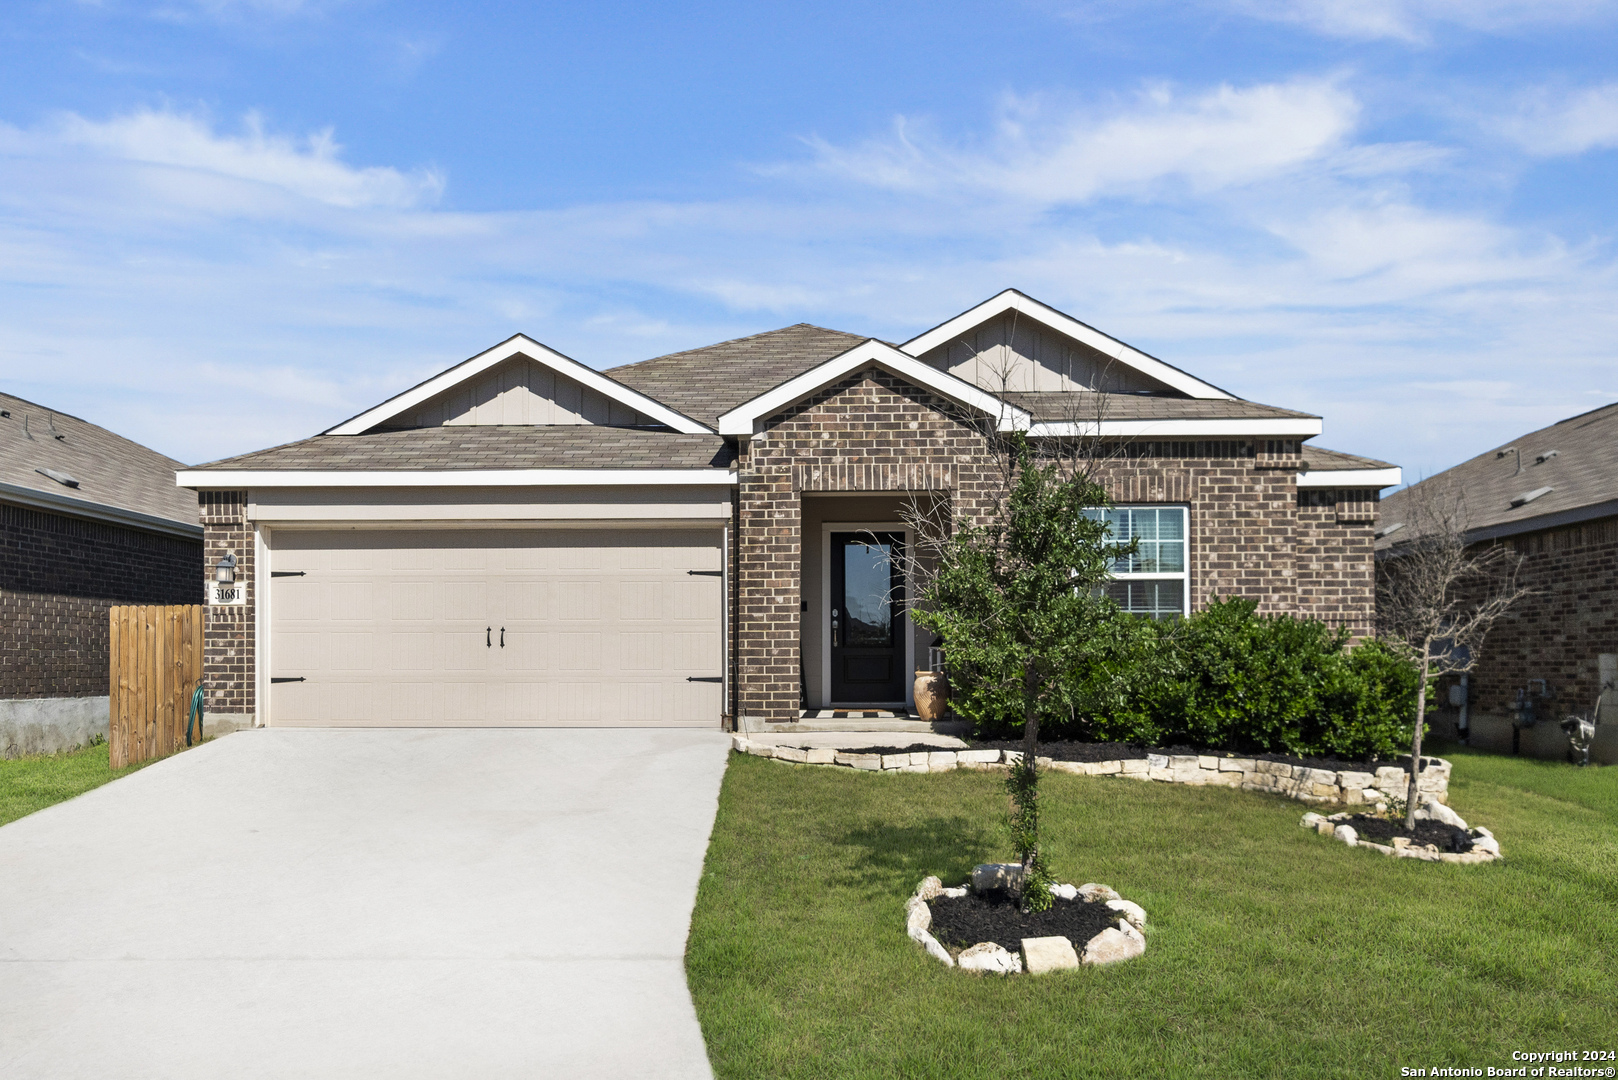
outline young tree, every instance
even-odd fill
[[[916,512],[910,519],[925,549],[926,568],[918,574],[914,621],[942,638],[953,671],[975,683],[969,704],[957,698],[957,710],[975,721],[1003,719],[969,714],[1020,707],[1024,752],[1007,780],[1013,801],[1013,842],[1023,868],[1020,902],[1025,910],[1042,910],[1050,905],[1050,876],[1040,855],[1037,750],[1040,711],[1047,694],[1075,653],[1073,642],[1106,614],[1096,587],[1107,579],[1114,559],[1128,553],[1134,545],[1113,543],[1106,523],[1085,512],[1108,504],[1108,496],[1080,459],[1057,450],[1040,455],[1023,433],[1002,436],[1008,485],[987,523],[962,520],[949,523]]]
[[[1419,800],[1418,785],[1429,678],[1434,674],[1470,671],[1477,662],[1484,639],[1496,621],[1532,590],[1517,583],[1520,555],[1498,544],[1468,544],[1465,492],[1437,487],[1410,501],[1412,520],[1402,523],[1409,537],[1395,544],[1379,559],[1377,589],[1377,632],[1409,649],[1419,670],[1415,719],[1406,803],[1406,830],[1413,829]]]

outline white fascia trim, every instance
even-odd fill
[[[1380,488],[1402,484],[1402,469],[1396,466],[1382,469],[1356,469],[1313,471],[1297,474],[1297,484],[1299,488],[1319,489],[1334,488]]]
[[[1255,419],[1142,420],[1089,422],[1049,422],[1033,424],[1028,430],[1029,437],[1102,437],[1171,439],[1259,437],[1287,437],[1308,438],[1322,433],[1322,421],[1317,418],[1271,418]]]
[[[953,341],[984,322],[1014,309],[1045,325],[1194,398],[1203,399],[1234,400],[1235,396],[1134,348],[1014,289],[1007,289],[1000,294],[899,346],[907,354],[919,356],[947,342]]]
[[[873,363],[889,372],[950,399],[996,417],[999,430],[1026,430],[1031,421],[1031,415],[966,381],[922,363],[909,355],[881,342],[869,339],[718,417],[718,430],[721,435],[752,436],[765,418],[866,365]]]
[[[520,354],[684,434],[712,434],[711,429],[522,334],[519,334],[323,433],[327,435],[359,435],[451,388],[476,377],[496,365]]]
[[[42,510],[105,522],[111,524],[190,539],[200,540],[204,534],[202,526],[103,504],[73,498],[6,483],[0,483],[0,501]]]
[[[177,472],[177,486],[196,489],[293,488],[458,487],[593,486],[733,486],[738,482],[734,471],[715,469],[514,469],[508,470],[364,471],[316,470],[189,470]]]

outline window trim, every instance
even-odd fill
[[[1094,508],[1104,514],[1116,510],[1158,510],[1171,509],[1180,511],[1184,549],[1183,570],[1178,572],[1121,572],[1109,571],[1108,581],[1155,581],[1178,580],[1184,582],[1180,618],[1189,617],[1191,600],[1191,542],[1189,505],[1184,503],[1123,503]],[[1130,612],[1134,614],[1160,617],[1150,612]]]

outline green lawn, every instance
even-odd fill
[[[103,743],[59,754],[0,760],[0,826],[53,804],[66,800],[140,768],[149,762],[118,770],[110,768],[108,745]]]
[[[1035,978],[978,977],[941,967],[904,937],[902,904],[923,875],[961,884],[975,863],[1005,858],[1006,797],[998,774],[878,775],[731,755],[686,951],[689,980],[715,1069],[719,1077],[1063,1077],[1067,1076],[1392,1077],[1404,1066],[1509,1066],[1513,1050],[1618,1049],[1618,768],[1588,769],[1455,751],[1450,803],[1471,823],[1486,825],[1500,838],[1507,859],[1483,867],[1434,864],[1357,851],[1298,827],[1303,804],[1250,793],[1048,773],[1043,782],[1045,846],[1059,881],[1108,883],[1148,911],[1147,954],[1126,964]]]

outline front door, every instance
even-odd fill
[[[831,695],[833,704],[902,704],[905,698],[904,683],[906,617],[903,571],[904,543],[903,533],[867,532],[831,533]]]

